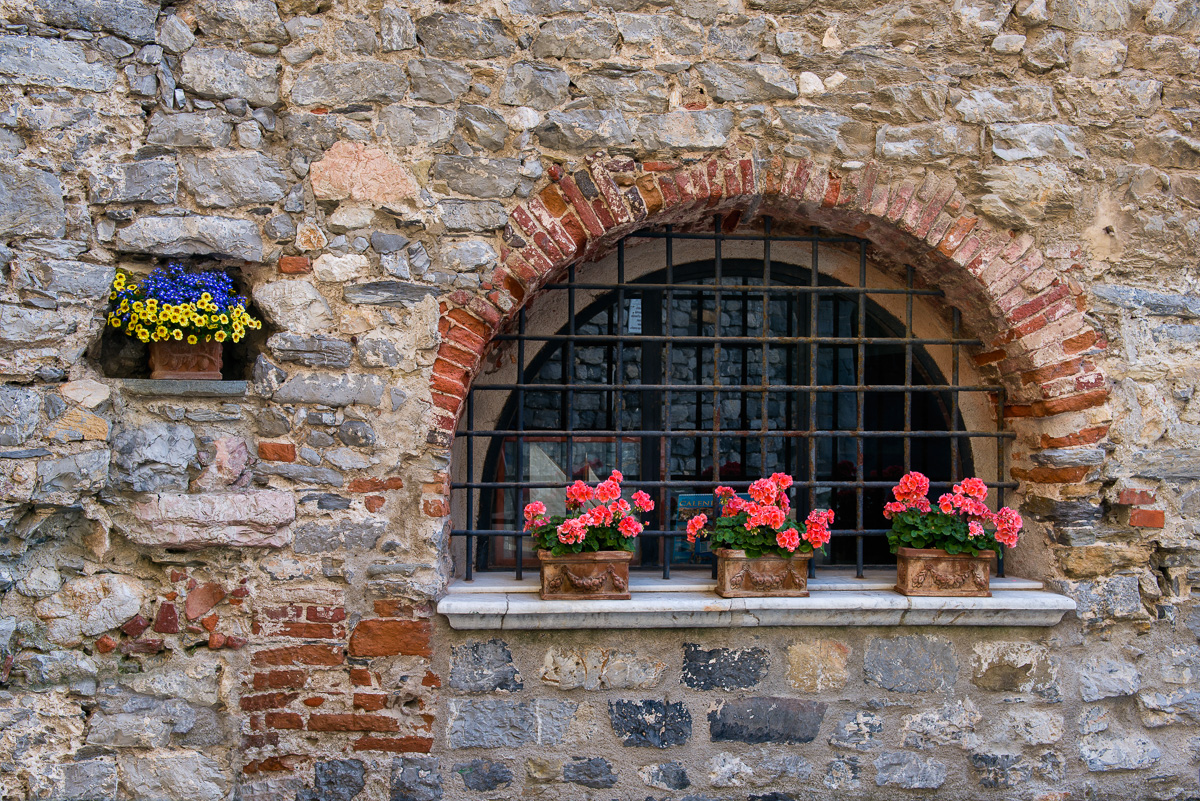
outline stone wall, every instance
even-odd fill
[[[1197,258],[1200,140],[1196,139],[1200,11],[1184,0],[972,0],[871,3],[800,0],[524,0],[454,3],[333,0],[0,0],[0,571],[0,794],[15,798],[223,799],[668,798],[912,797],[912,787],[989,798],[1195,797],[1200,617],[1193,610],[1200,489]],[[1006,387],[1012,473],[1029,527],[1013,565],[1077,600],[1080,611],[1052,630],[945,628],[506,633],[501,639],[451,631],[432,609],[452,577],[448,487],[458,410],[475,373],[507,355],[489,343],[546,282],[604,255],[620,237],[647,225],[700,225],[717,210],[733,225],[818,225],[868,238],[880,271],[912,264],[925,284],[941,287],[985,346],[972,356],[988,380]],[[118,378],[100,338],[109,282],[118,267],[141,273],[169,256],[219,262],[237,274],[272,331],[246,372],[216,386],[152,386]]]

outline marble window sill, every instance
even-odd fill
[[[1053,626],[1077,606],[1071,598],[1044,590],[1041,582],[1018,578],[993,578],[991,598],[954,598],[906,597],[891,590],[896,577],[892,571],[868,571],[865,579],[855,579],[852,574],[824,571],[809,583],[809,598],[721,598],[712,591],[716,583],[705,574],[677,575],[667,582],[654,575],[630,575],[632,599],[625,601],[542,601],[537,597],[538,579],[535,572],[519,582],[510,574],[481,574],[471,582],[455,580],[437,606],[438,612],[446,616],[452,628],[462,630],[729,627],[780,626]]]

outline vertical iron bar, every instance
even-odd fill
[[[466,440],[467,453],[466,458],[466,473],[469,482],[475,481],[474,468],[474,433],[467,433]],[[475,538],[469,534],[466,538],[466,550],[465,581],[473,581],[474,551]],[[474,497],[475,489],[468,487],[466,494],[466,511],[465,518],[468,529],[478,527],[474,518]],[[474,391],[470,391],[467,398],[466,418],[467,432],[474,432]],[[516,518],[519,522],[522,518],[518,511]]]
[[[719,484],[721,479],[720,473],[719,434],[721,427],[721,401],[719,387],[721,386],[720,373],[722,356],[720,338],[722,306],[722,295],[721,291],[722,277],[722,216],[718,213],[714,218],[714,273],[715,277],[714,300],[714,338],[713,355],[714,363],[713,386],[713,414],[712,455],[714,467],[714,482]]]
[[[613,429],[617,432],[614,459],[615,468],[622,473],[622,438],[624,406],[624,387],[626,383],[624,365],[624,345],[623,338],[625,330],[624,321],[625,317],[624,302],[625,274],[625,239],[620,239],[617,248],[617,310],[616,379],[614,383],[622,388],[615,391],[614,415],[615,419]]]
[[[673,301],[673,293],[669,288],[665,294],[665,312],[661,312],[665,318],[665,332],[667,336],[664,349],[664,363],[661,376],[663,384],[670,385],[672,378],[672,365],[673,353],[671,340]],[[665,482],[671,480],[671,448],[673,439],[669,434],[672,422],[671,415],[672,392],[668,389],[663,392],[662,412],[664,416],[662,427],[668,434],[663,440],[663,474]],[[669,579],[674,546],[674,536],[660,538],[663,578]],[[661,526],[661,530],[671,530],[674,521],[670,513],[668,490],[664,485],[659,494],[659,519],[665,522]],[[666,230],[666,282],[669,287],[673,282],[673,226],[667,225]],[[643,308],[643,320],[647,312]]]
[[[952,338],[955,342],[951,345],[952,353],[952,386],[957,387],[959,383],[959,346],[957,342],[959,335],[961,317],[959,309],[955,308],[952,311]],[[958,436],[950,436],[951,456],[951,479],[956,482],[962,478],[959,461],[960,455],[960,445]],[[950,395],[951,409],[951,435],[958,431],[959,401],[958,393],[952,391]]]
[[[1006,461],[1005,440],[998,436],[996,440],[997,454],[997,475],[998,483],[1005,480],[1006,470],[1005,465]],[[1004,428],[1006,397],[1005,390],[1002,385],[999,389],[997,405],[997,432],[1003,432]],[[1005,568],[1004,547],[999,547],[997,554],[997,576],[1001,578],[1005,577]],[[997,508],[1003,507],[1005,503],[1005,491],[1004,487],[997,487]]]
[[[764,434],[760,442],[760,460],[762,476],[768,474],[767,459],[768,447],[766,433],[769,427],[768,416],[769,405],[768,396],[770,366],[768,337],[770,329],[770,303],[768,290],[771,280],[771,236],[772,218],[766,215],[763,219],[764,229],[764,241],[762,315],[761,335],[764,340],[762,347],[761,383],[763,390],[760,394],[760,423]]]
[[[809,350],[809,369],[808,388],[809,406],[809,431],[817,431],[817,394],[814,388],[818,383],[818,346],[815,340],[818,332],[818,319],[819,293],[813,290],[810,294],[810,308],[808,334],[810,339]],[[808,440],[808,450],[809,512],[816,507],[816,483],[817,470],[816,437],[810,436]],[[814,288],[819,287],[819,245],[816,239],[818,228],[812,227],[813,238],[811,252],[810,286]],[[815,576],[815,558],[809,562],[809,577]]]
[[[905,344],[904,414],[903,412],[904,430],[908,435],[912,430],[912,395],[913,347],[911,341],[914,335],[913,330],[913,307],[914,269],[912,265],[908,265],[906,272],[906,307],[905,338],[909,340]],[[912,470],[912,447],[911,436],[904,436],[903,441],[903,465],[905,474]]]
[[[861,483],[865,477],[865,463],[864,441],[861,435],[865,427],[865,393],[861,388],[856,394],[856,429],[859,436],[856,437],[856,477],[859,485],[856,489],[856,524],[859,530],[865,529],[865,504],[864,489]],[[865,291],[858,296],[857,367],[856,381],[860,388],[866,385],[865,361],[866,357],[866,316],[867,296]],[[866,241],[859,244],[859,288],[866,290],[867,264]],[[864,537],[859,533],[856,537],[856,578],[864,578]]]
[[[525,421],[524,413],[525,409],[524,389],[518,388],[516,404],[517,412],[517,436],[515,461],[516,481],[520,482],[524,481],[524,473],[523,456]],[[524,305],[519,311],[518,324],[518,342],[517,373],[519,380],[519,386],[523,386],[527,381],[525,357],[526,313]],[[523,577],[523,559],[524,539],[519,535],[515,540],[515,577],[519,582]],[[520,489],[514,489],[516,504],[515,515],[518,520],[523,519],[520,508],[521,494]]]

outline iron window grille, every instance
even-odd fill
[[[796,477],[790,498],[801,519],[812,508],[833,508],[837,514],[828,558],[815,558],[809,567],[853,565],[859,578],[866,568],[892,565],[881,509],[899,475],[916,468],[932,477],[933,494],[971,473],[980,443],[994,444],[993,500],[1000,504],[1015,483],[995,480],[1004,475],[1006,433],[1002,425],[1003,391],[997,385],[960,383],[962,349],[982,344],[962,334],[959,311],[952,310],[949,336],[914,335],[914,300],[942,298],[941,290],[916,287],[911,265],[901,286],[869,285],[867,240],[820,231],[777,234],[766,216],[761,232],[725,232],[726,220],[716,216],[711,231],[643,230],[617,244],[615,285],[586,283],[571,265],[565,279],[543,289],[566,294],[566,324],[552,334],[531,331],[524,307],[518,314],[515,331],[496,336],[515,357],[516,381],[491,382],[482,374],[470,389],[455,444],[455,464],[466,468],[452,485],[456,512],[466,526],[450,532],[465,541],[465,579],[480,570],[511,570],[519,580],[534,558],[529,536],[522,532],[521,509],[534,497],[552,504],[575,479],[597,480],[614,468],[624,472],[629,490],[644,489],[657,501],[639,541],[640,566],[670,576],[672,567],[713,563],[703,547],[689,548],[676,507],[680,493],[709,493],[719,483],[743,490],[757,476],[784,471]],[[626,280],[626,243],[646,239],[662,240],[665,257],[660,269]],[[857,281],[846,283],[821,273],[820,256],[823,248],[836,248],[857,257]],[[960,397],[981,392],[994,413],[995,428],[965,426]],[[810,244],[810,268],[772,260],[772,243]],[[675,264],[675,244],[711,243],[711,259]],[[760,243],[762,258],[730,258],[722,251],[728,243]],[[475,427],[480,407],[500,408],[494,427]],[[577,293],[603,293],[578,309]],[[903,306],[903,321],[876,299]],[[944,358],[935,361],[929,349],[939,348]]]

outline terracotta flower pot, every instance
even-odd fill
[[[991,597],[989,579],[994,560],[982,555],[975,557],[965,554],[952,555],[941,549],[917,549],[900,547],[897,552],[897,578],[896,591],[906,596]]]
[[[718,559],[716,592],[722,597],[807,597],[809,593],[807,589],[808,566],[812,553],[796,554],[790,557],[766,555],[755,558],[747,557],[744,550],[720,548],[716,550]]]
[[[203,342],[193,345],[183,341],[149,342],[151,375],[151,379],[186,379],[221,380],[223,344],[218,342]]]
[[[556,556],[546,550],[539,550],[541,584],[540,597],[544,600],[573,600],[577,599],[626,600],[630,598],[628,576],[629,566],[633,553],[626,551],[602,551]]]

